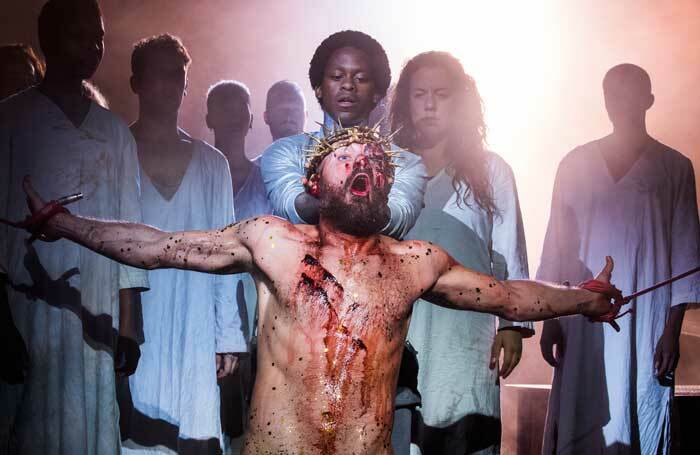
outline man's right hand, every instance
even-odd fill
[[[540,347],[543,358],[548,364],[555,368],[559,366],[559,362],[564,355],[565,341],[560,321],[557,319],[544,320],[540,341]]]

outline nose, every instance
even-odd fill
[[[425,99],[425,104],[424,106],[425,110],[430,111],[434,111],[436,107],[435,99],[433,95],[432,94],[428,94]]]
[[[361,155],[356,159],[355,164],[355,168],[362,169],[368,168],[369,166],[369,162],[366,156],[365,155]]]
[[[354,91],[355,87],[354,79],[350,77],[346,77],[342,79],[341,88],[344,90],[350,91]]]

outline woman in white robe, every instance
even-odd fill
[[[420,154],[431,177],[427,185],[423,209],[407,238],[433,241],[468,268],[503,279],[528,278],[526,246],[515,181],[510,167],[497,155],[485,150],[481,104],[475,82],[467,75],[458,60],[444,52],[428,52],[412,58],[404,68],[397,84],[392,106],[392,129],[404,128],[396,134],[396,143]],[[519,344],[521,337],[533,335],[532,323],[516,324],[485,314],[450,310],[419,300],[414,306],[408,337],[417,352],[418,366],[418,390],[421,396],[421,406],[413,430],[411,454],[498,453],[500,448],[500,402],[498,357],[502,346],[506,352],[501,373],[507,377],[519,360],[520,351],[512,343]]]

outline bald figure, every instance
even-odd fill
[[[266,109],[264,113],[264,121],[269,126],[273,141],[286,137],[302,133],[307,115],[305,99],[302,90],[296,83],[286,80],[282,80],[272,85],[268,91],[266,102]]]
[[[646,112],[654,103],[654,97],[651,90],[651,81],[647,72],[640,67],[629,63],[613,66],[606,74],[603,81],[603,88],[606,108],[610,120],[615,128],[622,128],[628,130],[645,130],[645,120]]]

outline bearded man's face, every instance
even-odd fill
[[[346,147],[342,147],[328,154],[319,167],[320,181],[319,189],[320,215],[332,222],[338,230],[353,235],[363,237],[379,233],[389,218],[388,197],[393,179],[393,169],[387,159],[384,151],[379,145],[353,143]]]

